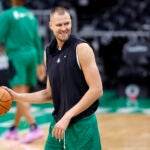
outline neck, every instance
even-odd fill
[[[16,6],[23,6],[24,5],[24,1],[22,0],[12,0],[11,3],[13,7]]]
[[[58,43],[57,46],[58,49],[61,50],[64,44],[64,42],[56,42]]]

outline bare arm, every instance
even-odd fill
[[[38,104],[36,103],[41,103],[52,102],[51,93],[51,91],[49,83],[48,84],[49,80],[50,79],[47,79],[47,83],[48,83],[46,89],[39,91],[31,93],[18,93],[6,87],[3,87],[12,95],[12,99],[13,101],[22,102],[28,102],[34,104],[34,103]]]
[[[76,105],[74,105],[71,109],[67,111],[63,117],[58,121],[53,130],[52,135],[53,136],[54,136],[58,139],[62,139],[64,135],[64,133],[69,124],[71,119],[87,109],[88,108],[100,97],[103,95],[103,91],[101,78],[99,72],[98,67],[97,67],[93,51],[91,47],[87,44],[85,43],[81,43],[83,44],[78,45],[77,49],[79,61],[80,65],[85,77],[85,79],[89,87],[88,91],[83,96]]]
[[[77,49],[78,51],[78,56],[80,65],[85,77],[85,79],[89,87],[88,91],[85,94],[74,107],[71,108],[66,114],[70,117],[72,118],[76,116],[85,110],[89,107],[99,98],[103,95],[102,83],[98,68],[96,64],[96,63],[93,51],[91,47],[87,44],[85,43],[81,43],[83,44],[78,45]]]
[[[52,102],[51,91],[51,89],[49,81],[49,77],[47,77],[46,89],[39,91],[31,93],[18,93],[6,87],[4,87],[5,89],[9,91],[9,92],[12,96],[12,98],[14,101],[23,102],[35,103],[39,103]],[[44,54],[44,59],[46,59],[45,55]]]

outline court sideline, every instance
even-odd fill
[[[150,144],[150,116],[142,114],[97,114],[100,132],[101,134],[102,150],[149,150]],[[48,125],[41,126],[45,132],[45,136],[43,138],[36,141],[30,144],[20,144],[20,143],[16,141],[4,140],[1,139],[0,144],[1,142],[1,150],[11,150],[9,149],[18,150],[43,150],[44,148],[44,144],[46,140],[49,125],[47,124]],[[25,132],[22,132],[20,135],[22,136]]]
[[[114,96],[107,94],[100,101],[100,106],[96,112],[98,120],[99,128],[101,136],[102,150],[149,150],[150,144],[150,107],[149,109],[150,104],[150,100],[143,100],[143,99],[138,101],[139,105],[135,107],[126,107],[126,100],[121,98],[116,100]],[[53,106],[49,104],[35,105],[32,106],[32,111],[38,123],[45,133],[44,137],[30,144],[21,144],[16,141],[7,140],[3,140],[1,135],[10,125],[13,121],[13,119],[15,108],[15,102],[11,109],[8,113],[3,116],[0,116],[0,150],[44,150],[44,144],[47,137],[48,131],[49,123],[51,119],[51,115],[50,115],[53,110]],[[23,136],[27,131],[28,126],[25,120],[22,120],[20,126],[20,136]]]

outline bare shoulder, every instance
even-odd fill
[[[84,59],[94,57],[94,53],[92,47],[87,43],[80,43],[79,45],[78,43],[77,50],[77,51],[79,59],[83,59],[86,58]]]
[[[91,46],[87,43],[82,43],[78,44],[77,48],[77,52],[79,63],[83,71],[84,70],[86,69],[84,68],[91,68],[92,66],[96,66],[96,64],[94,52]]]
[[[89,51],[93,51],[91,46],[87,43],[81,43],[77,45],[77,49],[80,51],[84,51],[83,52],[85,51],[88,52]]]

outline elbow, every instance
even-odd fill
[[[95,90],[96,99],[98,99],[102,97],[103,95],[103,89],[101,87],[97,87]]]
[[[98,92],[98,98],[101,98],[103,95],[103,89],[99,88],[101,89],[98,89],[97,94]]]
[[[88,89],[90,90],[92,95],[93,95],[95,100],[96,100],[102,97],[103,95],[103,88],[102,84],[96,84],[98,85],[94,85]]]

